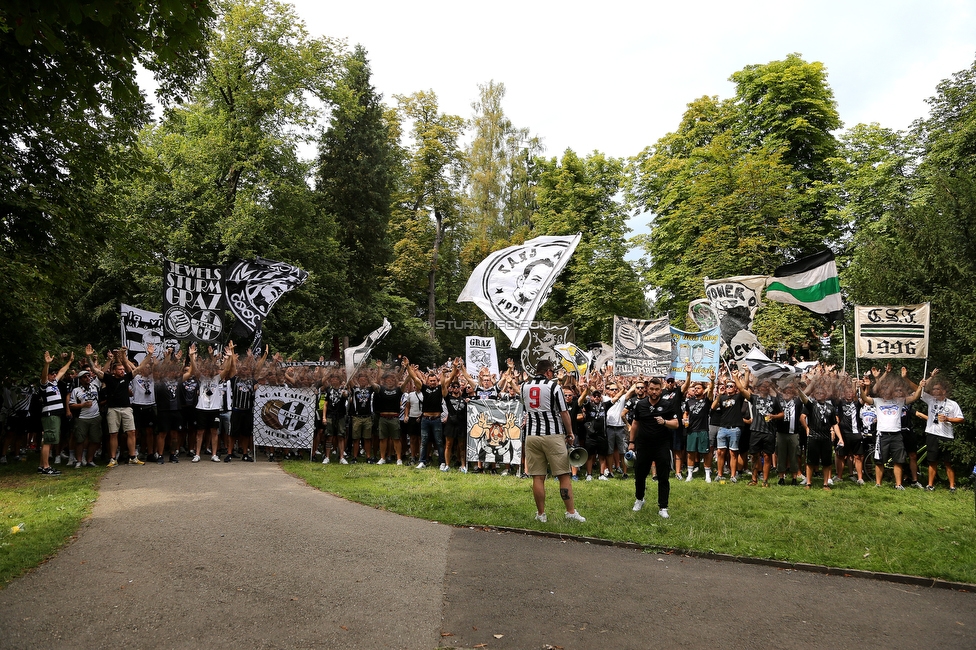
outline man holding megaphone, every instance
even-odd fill
[[[672,402],[661,398],[663,386],[661,379],[653,378],[646,382],[646,399],[639,401],[635,408],[634,420],[631,425],[628,449],[636,451],[636,459],[634,465],[636,499],[633,508],[635,512],[641,510],[644,504],[646,481],[653,463],[657,465],[659,514],[662,518],[669,519],[668,506],[670,487],[669,479],[671,463],[671,452],[672,430],[678,429],[678,415]]]
[[[558,383],[553,380],[554,368],[551,361],[543,360],[536,365],[536,376],[521,385],[521,396],[526,413],[525,442],[526,470],[533,477],[533,493],[537,509],[536,520],[546,524],[545,501],[545,480],[548,467],[559,482],[559,491],[566,508],[566,519],[585,523],[584,519],[574,508],[570,463],[566,443],[572,444],[575,439],[564,395]]]

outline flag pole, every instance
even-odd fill
[[[846,374],[847,352],[847,341],[846,326],[846,322],[842,324],[843,342],[843,359],[844,359],[842,371]]]

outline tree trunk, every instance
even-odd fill
[[[435,220],[435,237],[430,269],[428,279],[428,318],[429,330],[428,334],[431,340],[436,340],[435,330],[436,314],[436,272],[438,264],[439,249],[443,240],[443,219],[439,210],[435,208],[434,212]]]

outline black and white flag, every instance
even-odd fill
[[[188,339],[208,345],[216,343],[221,339],[224,329],[224,268],[220,266],[198,266],[176,263],[166,260],[164,264],[163,285],[163,324],[166,335],[182,340]]]
[[[574,236],[544,236],[492,253],[477,266],[458,298],[458,302],[474,302],[511,339],[513,348],[518,348],[530,330],[537,311],[546,300],[558,276],[566,265],[581,239],[581,233]]]
[[[780,385],[799,378],[803,372],[800,368],[772,361],[757,347],[747,353],[743,361],[747,364],[756,383],[768,380]]]
[[[382,341],[392,328],[391,324],[384,318],[382,325],[371,333],[367,335],[363,343],[357,346],[347,348],[344,352],[344,361],[347,379],[351,380],[355,375],[358,370],[369,356],[372,350]]]
[[[155,358],[162,359],[166,346],[178,347],[178,341],[172,338],[164,338],[162,314],[137,308],[123,303],[120,307],[120,321],[122,346],[127,348],[129,359],[137,364],[141,362],[146,354],[147,345],[151,344],[155,346]]]
[[[225,284],[227,306],[237,319],[234,328],[234,334],[241,335],[255,334],[254,348],[260,347],[260,334],[262,322],[282,295],[304,284],[308,278],[307,272],[293,265],[258,257],[253,261],[240,261],[230,264],[227,269]]]
[[[663,377],[669,374],[671,366],[671,344],[672,338],[668,319],[644,320],[614,316],[614,373],[619,376],[631,376],[644,375],[654,377]]]

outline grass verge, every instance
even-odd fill
[[[42,563],[72,538],[83,519],[90,515],[97,494],[98,481],[107,468],[64,469],[61,477],[44,477],[36,473],[36,463],[10,463],[0,471],[0,590],[28,570]],[[22,532],[14,533],[10,530],[21,523],[25,525]]]
[[[670,520],[661,519],[656,512],[657,483],[649,481],[644,511],[633,513],[634,479],[573,483],[577,508],[588,520],[581,524],[564,520],[556,482],[547,480],[547,525],[535,521],[530,480],[507,477],[364,464],[342,465],[287,461],[284,469],[316,488],[356,502],[401,514],[454,525],[515,527],[581,535],[616,541],[863,570],[907,574],[976,584],[976,520],[972,490],[961,490],[951,495],[943,485],[934,492],[913,489],[897,492],[888,481],[882,488],[846,482],[830,491],[776,485],[766,488],[740,483],[706,484],[699,474],[692,483],[671,481]]]

